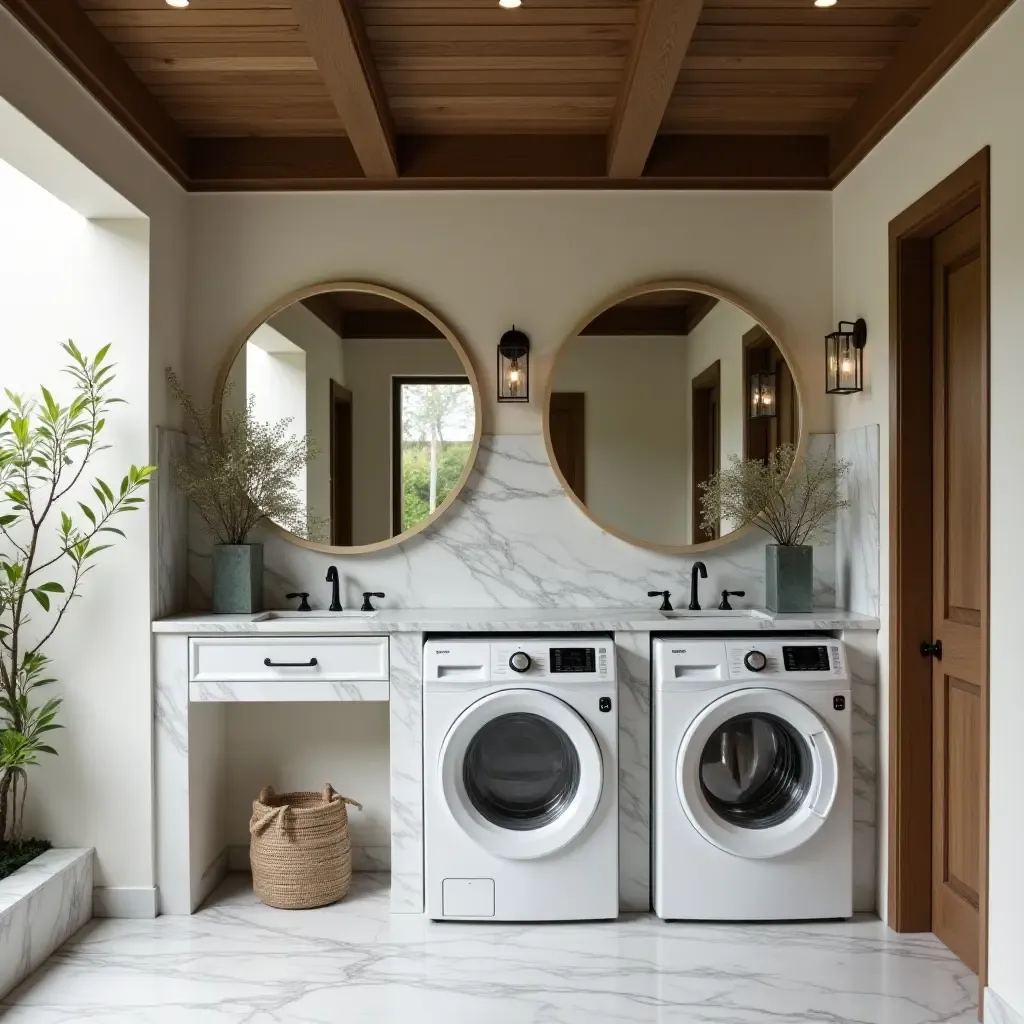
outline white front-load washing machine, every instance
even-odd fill
[[[829,637],[730,639],[697,639],[679,635],[654,639],[653,762],[654,909],[661,918],[700,920],[780,920],[845,918],[852,915],[852,707],[844,644]]]
[[[526,921],[608,919],[618,916],[617,733],[616,662],[613,640],[606,637],[509,639],[434,639],[424,647],[424,786],[426,906],[430,919]]]

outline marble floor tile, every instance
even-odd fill
[[[975,977],[931,936],[897,936],[869,917],[843,923],[754,926],[667,924],[647,915],[628,915],[616,922],[560,925],[435,924],[413,915],[388,915],[388,876],[359,874],[349,899],[333,908],[299,913],[272,910],[257,903],[246,876],[230,876],[195,917],[92,921],[0,1005],[4,1024],[61,1024],[90,1021],[172,1024],[371,1022],[375,1024],[621,1024],[625,1022],[667,1022],[881,1024],[966,1024],[975,1020]]]

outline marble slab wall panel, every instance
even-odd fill
[[[873,616],[880,615],[880,583],[879,568],[880,528],[879,524],[880,492],[880,440],[879,425],[873,424],[861,428],[838,432],[835,436],[836,457],[852,463],[846,490],[851,503],[849,507],[838,514],[836,524],[836,603],[839,607]]]
[[[879,731],[877,634],[872,631],[845,631],[843,635],[851,677],[853,725],[854,843],[853,861],[854,881],[854,909],[858,912],[876,912],[878,900],[878,755]]]
[[[618,729],[619,749],[619,888],[620,910],[647,912],[651,906],[651,804],[650,756],[651,752],[651,718],[650,633],[617,633],[615,639],[617,654]]]
[[[391,910],[395,913],[422,913],[424,909],[423,788],[422,655],[424,637],[419,633],[391,634],[390,647],[391,671],[390,723],[391,891]]]
[[[565,494],[550,465],[541,435],[486,436],[468,486],[443,519],[433,528],[389,550],[358,556],[329,555],[303,549],[272,531],[264,531],[266,607],[289,607],[284,593],[298,589],[311,591],[313,607],[324,607],[329,594],[324,580],[328,565],[337,564],[343,578],[345,607],[357,607],[363,590],[382,590],[388,595],[381,607],[634,607],[648,603],[648,589],[670,589],[675,604],[685,607],[689,600],[689,569],[695,557],[670,555],[635,547],[604,532],[587,518]],[[700,585],[703,606],[714,607],[721,589],[746,590],[746,598],[736,605],[764,605],[765,534],[756,530],[734,544],[704,556],[710,577]],[[210,606],[210,541],[204,530],[190,531],[190,601],[197,610]],[[815,602],[820,607],[835,607],[835,525],[830,523],[815,551]],[[833,447],[833,434],[811,435],[812,450]]]
[[[984,995],[984,1018],[987,1024],[1024,1024],[1024,1016],[1016,1011],[990,987],[986,987]]]
[[[175,459],[185,456],[188,446],[186,433],[168,428],[156,427],[154,444],[156,472],[152,485],[156,514],[155,540],[156,562],[154,604],[154,617],[161,618],[183,612],[188,608],[188,560],[190,527],[188,501],[176,488],[174,467]]]

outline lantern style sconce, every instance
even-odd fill
[[[529,402],[529,360],[530,342],[527,335],[514,327],[502,336],[498,344],[497,361],[498,402],[525,403]]]
[[[749,418],[755,419],[776,417],[778,413],[777,392],[777,375],[772,372],[759,372],[751,375],[750,380],[749,409]]]
[[[859,319],[855,322],[841,321],[836,331],[826,337],[826,394],[855,394],[863,391],[863,350],[866,344],[867,328],[865,319]]]

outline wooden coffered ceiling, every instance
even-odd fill
[[[194,0],[182,10],[159,0],[0,0],[172,174],[192,190],[436,187],[830,188],[852,168],[1013,0],[838,0],[833,7],[816,8],[811,0],[524,0],[519,9],[502,9],[495,0]]]

